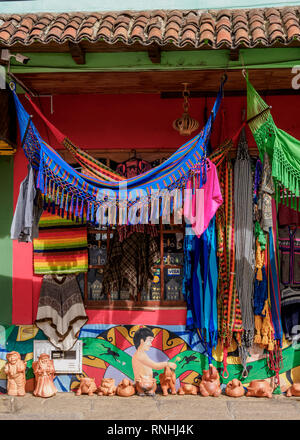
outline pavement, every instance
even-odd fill
[[[149,396],[133,396],[129,398],[124,398],[116,396],[111,397],[89,396],[85,395],[77,396],[72,392],[68,393],[62,392],[53,397],[45,399],[36,397],[29,393],[22,397],[12,397],[4,394],[0,396],[0,420],[165,420],[263,420],[300,420],[300,398],[294,397],[287,398],[283,395],[274,395],[272,399],[244,397],[235,399],[222,395],[217,398],[197,396],[174,396],[170,395],[165,397],[161,395]]]

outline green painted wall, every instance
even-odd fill
[[[230,50],[213,50],[183,51],[161,51],[161,62],[157,65],[152,63],[146,51],[140,52],[96,53],[86,53],[86,63],[83,65],[77,65],[69,53],[22,53],[30,58],[29,62],[25,65],[16,62],[14,58],[12,60],[11,71],[15,73],[62,72],[99,71],[127,71],[160,70],[190,70],[223,69],[240,69],[244,67],[253,68],[291,68],[300,63],[300,48],[279,48],[257,49],[239,49],[239,61],[230,61]]]
[[[12,324],[12,248],[13,244],[10,238],[10,229],[13,213],[13,157],[9,156],[0,156],[0,324]]]
[[[177,9],[213,9],[236,8],[254,8],[296,5],[300,2],[290,0],[285,1],[271,0],[252,0],[250,3],[249,0],[182,0],[116,0],[112,3],[111,0],[85,0],[83,3],[82,0],[38,0],[30,1],[25,0],[21,1],[0,1],[0,12],[7,13],[22,13],[45,12],[60,12],[83,11],[111,11],[134,10]]]

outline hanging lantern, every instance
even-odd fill
[[[190,93],[187,89],[188,83],[183,83],[184,87],[183,95],[184,101],[183,106],[184,112],[181,117],[173,121],[173,128],[177,130],[181,135],[185,136],[189,136],[194,131],[199,128],[199,122],[191,117],[188,113],[188,109],[189,105],[188,100]]]

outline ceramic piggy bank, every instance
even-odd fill
[[[168,392],[169,388],[171,390],[171,394],[176,395],[176,386],[175,388],[176,380],[176,376],[173,370],[168,366],[164,367],[164,372],[159,375],[159,378],[162,391],[164,396],[168,396]]]
[[[97,387],[94,378],[91,378],[85,377],[80,379],[80,384],[78,390],[76,391],[76,395],[78,396],[82,394],[86,394],[90,396],[94,394],[95,391],[96,393]]]
[[[251,381],[247,389],[248,390],[246,394],[247,397],[263,397],[272,398],[272,394],[273,390],[271,385],[265,380],[255,380]]]
[[[211,364],[210,364],[208,370],[203,370],[202,380],[201,381],[199,386],[200,394],[205,397],[209,396],[218,397],[221,393],[221,389],[220,385],[219,374],[216,368]]]
[[[156,379],[150,376],[147,376],[141,375],[139,379],[136,379],[136,388],[138,395],[154,395],[157,387]]]
[[[123,397],[129,397],[135,394],[135,388],[131,381],[125,378],[124,378],[121,383],[117,386],[116,393],[118,396]]]
[[[102,381],[97,393],[100,396],[113,396],[117,393],[116,392],[115,380],[111,378],[104,378],[106,379],[102,379]]]
[[[225,394],[230,397],[240,397],[244,396],[245,392],[245,390],[242,384],[239,380],[235,379],[234,379],[228,383],[225,390]]]

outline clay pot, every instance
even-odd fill
[[[175,388],[176,380],[176,376],[169,366],[164,367],[164,372],[159,375],[159,378],[163,396],[167,396],[168,394],[168,390],[170,389],[172,395],[176,395],[176,386]]]
[[[141,375],[139,379],[136,379],[136,388],[137,394],[142,396],[145,395],[154,395],[157,387],[156,379],[155,379],[150,376],[145,376]]]
[[[245,390],[240,381],[236,379],[234,379],[228,383],[225,390],[225,394],[230,397],[240,397],[244,396],[245,392]]]
[[[97,387],[94,378],[90,378],[84,377],[85,378],[80,378],[80,384],[78,390],[76,391],[76,395],[78,396],[82,394],[86,394],[90,396],[94,394],[95,391],[96,393]]]
[[[135,394],[135,388],[132,382],[127,379],[123,379],[121,383],[117,386],[116,393],[118,396],[123,397],[129,397]]]
[[[102,381],[97,393],[100,396],[113,396],[117,393],[116,392],[115,380],[111,378],[104,378],[106,379],[102,379]]]
[[[250,382],[250,384],[247,389],[248,390],[246,394],[247,397],[263,397],[272,398],[273,389],[271,385],[265,380],[254,380]]]
[[[289,387],[286,393],[286,396],[289,397],[293,396],[298,397],[300,397],[300,384],[298,383],[296,383]]]
[[[180,388],[178,390],[178,395],[197,395],[198,393],[198,387],[192,384],[184,383],[182,383]]]
[[[220,385],[219,374],[216,368],[211,364],[209,366],[209,370],[203,370],[202,380],[201,381],[199,386],[200,394],[204,397],[210,396],[217,397],[221,394],[221,389]]]

